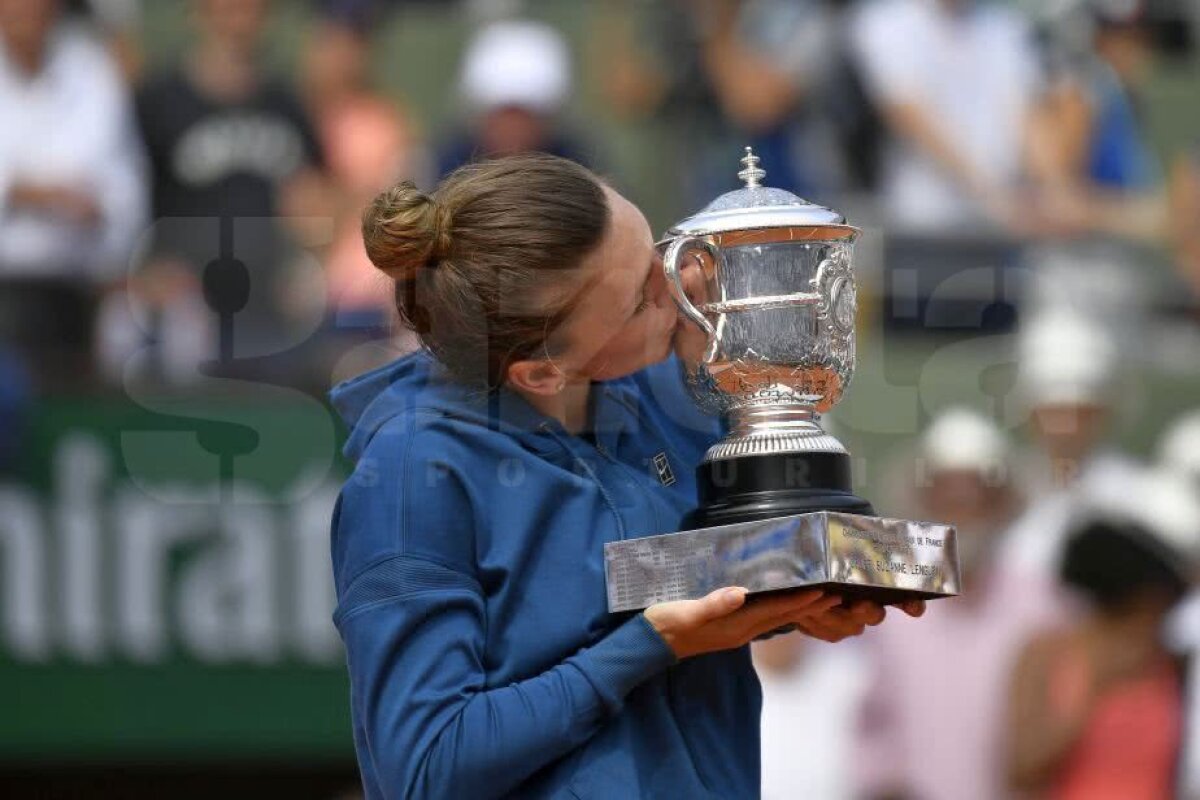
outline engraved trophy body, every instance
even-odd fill
[[[709,449],[697,471],[700,506],[684,519],[685,532],[612,543],[606,547],[610,610],[627,610],[666,600],[700,596],[721,585],[742,585],[754,592],[833,583],[829,591],[887,602],[958,594],[959,582],[954,529],[946,525],[875,517],[871,504],[852,493],[849,454],[840,442],[819,428],[819,416],[837,403],[850,383],[855,364],[856,290],[852,268],[853,248],[859,233],[839,213],[762,184],[765,173],[748,147],[740,171],[743,188],[723,194],[703,210],[670,228],[661,244],[668,285],[683,315],[707,335],[704,354],[683,365],[688,388],[703,409],[728,417],[729,433]],[[704,278],[700,297],[688,298],[681,273],[690,264],[698,265]]]

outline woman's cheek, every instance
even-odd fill
[[[595,368],[592,373],[597,379],[604,380],[631,374],[661,361],[669,355],[672,347],[674,330],[678,318],[672,306],[665,310],[660,307],[644,312],[612,339],[590,366]]]
[[[674,305],[670,304],[663,310],[662,323],[663,336],[669,343],[673,338],[678,325],[684,324],[679,315]]]
[[[648,364],[657,363],[668,356],[671,351],[677,318],[672,310],[670,314],[665,314],[655,320],[652,332],[648,338],[647,345]]]

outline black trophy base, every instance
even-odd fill
[[[876,513],[870,503],[852,492],[850,457],[845,453],[809,452],[748,456],[703,463],[696,469],[700,506],[684,517],[682,531],[739,523],[751,522],[821,511],[829,511],[872,516]],[[934,598],[942,595],[935,593],[848,583],[830,583],[808,586],[841,595],[846,603],[862,599],[890,605],[909,600]]]
[[[703,463],[696,469],[700,506],[685,517],[682,530],[689,530],[742,522],[748,522],[819,511],[835,511],[865,515],[875,515],[869,502],[851,492],[850,459],[846,453],[811,452],[748,456]]]

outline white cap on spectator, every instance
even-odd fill
[[[1186,579],[1193,579],[1195,571],[1200,565],[1200,495],[1191,481],[1174,471],[1159,466],[1140,471],[1124,491],[1090,494],[1081,513],[1116,517],[1138,525],[1154,536],[1157,541],[1180,559],[1179,569]]]
[[[956,407],[942,411],[921,437],[920,453],[929,472],[949,470],[966,470],[989,474],[1005,474],[1009,450],[1008,440],[996,424],[984,415],[968,408]]]
[[[1097,325],[1076,312],[1063,310],[1051,310],[1043,313],[1021,326],[1018,336],[1018,383],[1025,397],[1033,405],[1056,403],[1106,403],[1114,379],[1117,356],[1116,346],[1109,335]]]
[[[1100,21],[1115,24],[1130,24],[1139,22],[1143,20],[1147,9],[1143,0],[1090,0],[1089,5],[1093,13]]]
[[[1186,476],[1200,487],[1200,409],[1188,413],[1176,420],[1161,438],[1158,451],[1159,461],[1164,467]]]
[[[486,26],[472,40],[465,56],[461,80],[462,96],[473,110],[484,111],[506,106],[516,106],[542,113],[552,113],[561,106],[570,89],[570,58],[566,42],[559,32],[546,24],[524,21],[501,21]]]

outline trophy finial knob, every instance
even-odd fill
[[[738,177],[745,182],[745,188],[756,188],[761,187],[761,180],[766,177],[766,172],[758,166],[760,161],[759,157],[754,154],[752,148],[748,146],[745,149],[745,155],[740,161],[744,168],[738,173]]]

